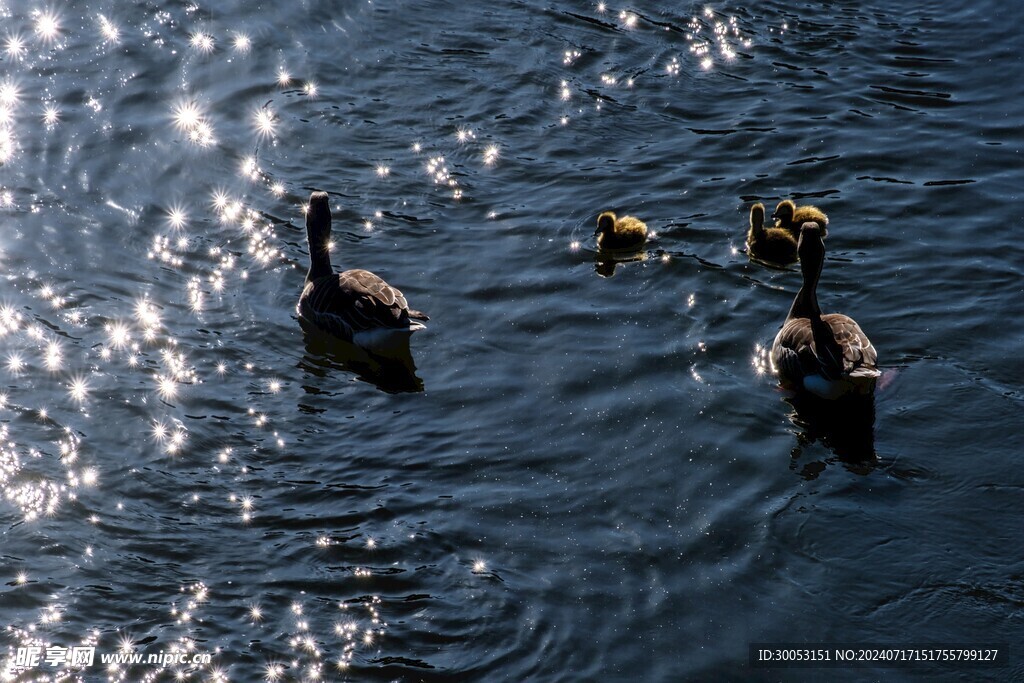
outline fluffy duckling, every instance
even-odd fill
[[[798,247],[803,283],[782,326],[775,339],[771,352],[771,359],[783,387],[790,389],[802,389],[821,398],[833,400],[848,394],[870,395],[881,372],[877,368],[877,352],[866,335],[852,318],[838,313],[822,315],[817,301],[816,290],[824,259],[825,250],[820,227],[811,221],[802,225]]]
[[[797,206],[792,200],[787,200],[780,201],[771,217],[776,220],[775,228],[784,228],[790,232],[795,240],[799,238],[801,231],[801,226],[806,222],[815,223],[820,229],[822,238],[827,237],[828,216],[817,207],[810,205]]]
[[[608,211],[599,215],[595,234],[598,248],[605,250],[635,250],[643,246],[647,238],[647,227],[643,221],[631,216],[617,218],[615,213]]]
[[[793,263],[797,260],[797,242],[787,229],[775,227],[764,228],[765,208],[762,203],[756,203],[751,207],[750,216],[750,226],[747,238],[747,251],[749,256],[759,260],[782,265]]]
[[[372,352],[386,353],[407,343],[411,333],[426,327],[421,321],[429,320],[427,315],[409,308],[402,293],[371,272],[359,269],[345,271],[339,274],[333,274],[328,247],[332,221],[327,192],[312,192],[305,221],[311,262],[297,307],[299,317],[328,333]]]

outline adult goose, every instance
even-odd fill
[[[305,221],[311,262],[297,307],[299,317],[327,333],[373,352],[385,352],[400,348],[407,343],[411,333],[426,327],[421,321],[428,320],[428,315],[409,308],[403,294],[374,273],[360,269],[348,270],[338,274],[333,273],[328,248],[332,221],[327,192],[312,192]]]
[[[816,290],[824,260],[825,250],[819,226],[812,222],[805,222],[801,228],[798,247],[803,283],[772,346],[771,359],[783,387],[796,390],[803,389],[821,398],[832,400],[848,394],[870,395],[880,374],[877,368],[877,353],[867,336],[853,318],[837,313],[822,315],[817,301]]]
[[[750,226],[747,237],[747,252],[750,257],[763,261],[780,265],[790,264],[797,260],[797,241],[786,229],[774,227],[764,228],[765,206],[760,202],[753,205],[750,212]]]
[[[820,229],[822,238],[827,237],[827,227],[829,219],[825,213],[813,205],[806,205],[798,206],[791,200],[780,201],[771,217],[776,221],[775,227],[785,229],[791,233],[794,239],[799,239],[802,225],[807,222],[814,222]]]
[[[647,241],[647,226],[643,221],[631,216],[624,216],[618,219],[615,213],[607,211],[599,215],[595,234],[598,248],[602,250],[622,251],[639,249]]]

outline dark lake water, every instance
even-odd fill
[[[1014,2],[713,3],[465,2],[122,3],[0,3],[0,379],[0,676],[19,681],[367,681],[1006,680],[1024,677],[1024,478],[1020,466],[1024,405],[1022,15]],[[800,282],[798,269],[770,269],[747,260],[743,242],[750,204],[790,197],[822,207],[831,218],[820,296],[824,309],[854,315],[878,348],[883,372],[872,421],[850,433],[795,415],[762,363]],[[432,321],[411,340],[416,377],[397,376],[301,330],[293,311],[308,263],[301,207],[314,188],[332,193],[336,267],[368,267],[398,286]],[[751,669],[750,642],[1007,643],[1018,647],[1002,669]],[[641,216],[657,234],[644,258],[599,273],[590,235],[604,209]],[[18,648],[96,646],[94,667],[16,666]],[[99,665],[99,654],[119,651],[214,653],[209,665]],[[854,438],[873,458],[847,457]]]

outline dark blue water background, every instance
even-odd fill
[[[0,453],[0,623],[7,672],[19,646],[96,644],[99,652],[215,651],[212,665],[182,669],[183,680],[851,680],[885,676],[884,670],[766,671],[747,668],[748,642],[1019,642],[1024,641],[1022,299],[1022,79],[1020,9],[1008,2],[653,3],[382,1],[369,2],[0,3],[0,210],[2,434]],[[842,441],[795,417],[761,364],[799,283],[799,272],[752,265],[742,250],[748,208],[786,196],[818,204],[832,217],[820,293],[823,307],[856,316],[878,348],[886,375],[877,393],[871,462],[845,462]],[[301,206],[313,188],[333,194],[336,266],[369,268],[385,276],[433,319],[412,341],[416,378],[392,378],[302,332],[293,313],[307,263]],[[643,217],[657,234],[645,258],[599,276],[590,245],[596,213],[607,208]],[[16,680],[173,680],[173,671],[144,666],[62,671],[41,665]],[[1019,651],[1008,669],[987,672],[895,671],[887,679],[1024,677]]]

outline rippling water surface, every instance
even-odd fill
[[[1021,220],[1021,14],[1006,3],[808,3],[599,5],[582,2],[380,2],[216,3],[0,2],[0,260],[4,276],[0,300],[0,618],[4,680],[109,681],[491,680],[936,679],[950,670],[755,670],[747,664],[749,642],[1021,642],[1024,396]],[[879,349],[884,370],[872,417],[853,427],[796,414],[764,369],[764,355],[798,287],[799,272],[753,265],[742,250],[749,205],[787,197],[819,204],[831,217],[822,306],[855,315]],[[307,262],[302,205],[313,188],[332,193],[335,266],[371,268],[395,284],[432,320],[412,341],[415,375],[393,371],[301,330],[293,312]],[[18,647],[95,645],[97,653],[213,652],[209,665],[17,666]],[[638,214],[658,235],[641,261],[599,265],[590,245],[598,211]],[[1024,675],[1018,654],[1007,668],[959,673],[999,681]]]

